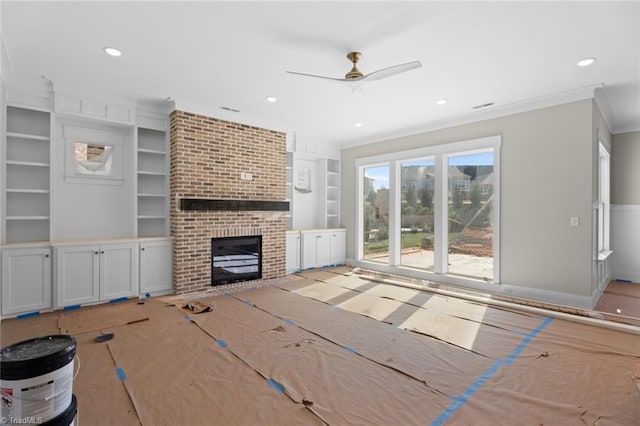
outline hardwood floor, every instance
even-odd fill
[[[608,285],[599,301],[594,309],[596,311],[619,316],[623,319],[625,317],[635,318],[636,320],[640,320],[640,283],[633,283],[617,281],[611,281]]]

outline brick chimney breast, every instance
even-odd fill
[[[170,114],[170,232],[174,239],[174,291],[179,294],[211,288],[211,238],[234,236],[262,235],[262,272],[263,280],[285,276],[285,250],[286,220],[283,212],[263,211],[235,211],[231,210],[211,211],[180,210],[180,200],[184,198],[284,202],[286,197],[286,133],[274,131],[176,110]]]

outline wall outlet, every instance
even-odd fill
[[[578,227],[579,225],[579,217],[571,217],[570,220],[570,226],[573,227]]]

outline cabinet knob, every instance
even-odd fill
[[[142,249],[141,247],[141,251],[144,251],[145,250],[144,246]]]
[[[97,251],[95,251],[94,254],[96,254],[96,255],[100,253]]]
[[[102,251],[99,253],[103,254],[106,252]]]
[[[322,236],[321,235],[317,235],[316,238],[322,238]]]
[[[44,256],[45,258],[49,258],[51,256],[49,254],[45,254]]]

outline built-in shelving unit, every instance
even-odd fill
[[[50,231],[50,113],[42,111],[12,106],[7,106],[5,168],[6,172],[5,205],[5,242],[48,241]]]
[[[293,227],[293,174],[294,156],[293,152],[286,152],[286,199],[289,203],[289,211],[285,214],[286,220],[287,229],[291,230]]]
[[[138,237],[168,236],[168,213],[167,202],[168,192],[167,165],[168,161],[167,152],[167,132],[142,128],[138,128],[137,171],[137,215]]]
[[[339,176],[340,168],[339,160],[331,159],[326,159],[326,228],[337,228],[340,226],[339,207],[339,188],[340,180]]]

